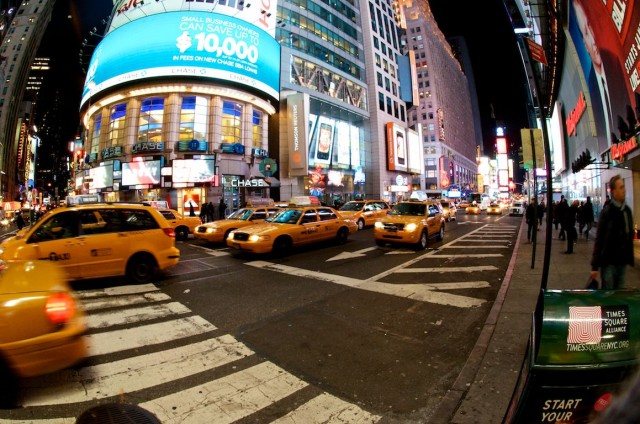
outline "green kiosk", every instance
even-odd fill
[[[633,376],[638,367],[640,350],[640,292],[632,290],[548,290],[541,293],[534,313],[528,351],[510,405],[503,422],[523,424],[534,423],[589,423],[607,407],[619,392],[625,388],[626,380]]]

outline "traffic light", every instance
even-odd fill
[[[580,154],[577,159],[573,162],[571,166],[573,173],[577,173],[584,169],[596,161],[592,158],[589,149]]]

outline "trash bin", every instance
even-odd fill
[[[528,350],[510,404],[502,423],[588,423],[607,407],[619,391],[624,388],[625,380],[633,375],[639,363],[637,356],[640,351],[640,292],[633,290],[550,290],[541,292],[533,317]]]

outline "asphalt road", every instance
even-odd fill
[[[222,245],[208,245],[200,241],[177,242],[183,255],[178,266],[151,285],[130,286],[117,279],[82,281],[73,284],[88,308],[92,357],[75,369],[25,381],[22,408],[0,412],[0,422],[71,423],[82,411],[98,403],[133,402],[153,412],[163,422],[291,422],[427,422],[462,369],[486,319],[504,277],[522,217],[458,215],[458,221],[447,223],[444,241],[431,241],[427,250],[418,252],[402,247],[376,247],[371,228],[355,233],[345,245],[326,244],[302,248],[285,258],[236,254]]]

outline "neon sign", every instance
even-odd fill
[[[583,92],[580,92],[577,102],[573,110],[569,114],[566,120],[567,132],[569,136],[577,135],[576,129],[577,125],[580,120],[586,109],[586,101]]]

